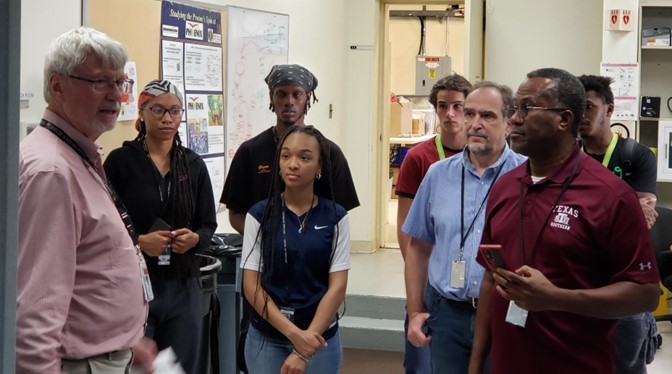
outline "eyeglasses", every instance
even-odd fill
[[[110,79],[97,79],[93,80],[73,75],[68,75],[68,77],[79,80],[91,83],[94,92],[101,93],[106,93],[110,91],[116,87],[118,89],[122,92],[125,92],[125,88],[127,84],[133,86],[134,81],[130,79],[108,80]]]
[[[176,107],[170,108],[164,108],[163,106],[159,105],[155,105],[149,108],[148,108],[154,116],[158,118],[162,118],[165,114],[167,112],[169,113],[171,117],[175,118],[179,118],[183,115],[184,109]]]
[[[524,105],[519,106],[515,105],[513,107],[513,111],[512,116],[517,112],[520,118],[523,120],[525,119],[530,110],[537,110],[558,111],[562,111],[569,110],[566,108],[553,108],[536,106]]]

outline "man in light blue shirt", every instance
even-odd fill
[[[405,273],[409,321],[408,340],[418,347],[429,345],[433,373],[464,373],[468,370],[479,289],[484,270],[475,260],[484,224],[485,204],[491,187],[498,177],[522,163],[526,157],[516,154],[507,146],[506,137],[510,132],[509,118],[513,111],[513,95],[510,88],[491,82],[483,81],[476,84],[466,99],[464,109],[467,144],[464,152],[433,164],[429,169],[418,190],[402,230],[411,237],[406,256]]]

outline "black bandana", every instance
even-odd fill
[[[302,87],[307,93],[313,93],[313,98],[315,98],[314,91],[319,83],[317,79],[310,71],[299,65],[293,64],[291,65],[274,65],[265,80],[271,92],[277,87],[281,86],[292,85]]]

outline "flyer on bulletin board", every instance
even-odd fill
[[[137,108],[137,97],[138,93],[137,82],[137,74],[136,63],[133,61],[129,61],[125,64],[124,71],[126,82],[122,88],[122,93],[120,114],[117,121],[123,121],[134,120],[138,117]]]
[[[614,95],[614,111],[611,118],[615,121],[622,120],[638,120],[639,79],[639,64],[635,62],[625,63],[602,62],[600,68],[600,75],[611,77],[613,81],[611,88]]]

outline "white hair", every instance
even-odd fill
[[[113,39],[106,34],[89,27],[79,27],[66,32],[53,41],[48,48],[45,59],[44,70],[44,82],[43,93],[45,101],[50,102],[51,94],[50,78],[52,74],[70,75],[75,68],[83,63],[91,54],[102,58],[103,67],[115,69],[115,70],[123,68],[128,59],[127,52],[124,46],[119,42]]]

